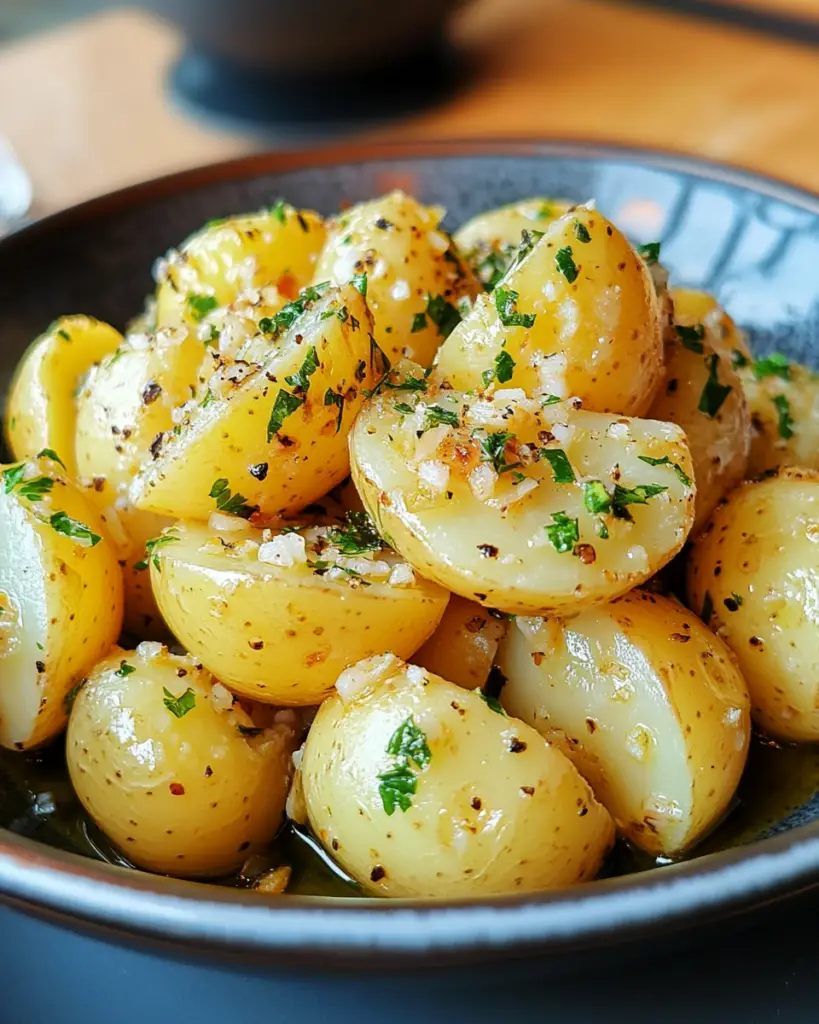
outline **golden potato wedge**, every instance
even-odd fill
[[[51,458],[0,467],[0,745],[21,750],[42,746],[62,730],[68,715],[63,701],[71,689],[110,648],[119,635],[122,619],[122,580],[114,548],[94,508]]]
[[[352,471],[357,488],[381,535],[421,573],[466,598],[509,613],[530,614],[557,608],[568,609],[608,601],[649,578],[681,549],[693,521],[694,501],[691,460],[682,431],[673,424],[578,411],[571,402],[543,404],[512,388],[477,397],[437,387],[406,364],[386,380],[389,389],[375,396],[360,413],[351,436]]]
[[[350,664],[387,649],[407,658],[430,636],[444,613],[449,597],[447,591],[419,577],[376,536],[365,514],[352,515],[344,525],[289,527],[288,532],[260,531],[240,522],[238,530],[220,531],[193,524],[178,524],[152,545],[151,580],[162,614],[180,642],[228,687],[245,697],[264,702],[287,705],[316,705],[330,693],[340,673]]]
[[[348,285],[341,289],[308,289],[300,299],[284,308],[277,317],[260,324],[267,353],[264,363],[243,361],[225,366],[211,380],[207,394],[153,450],[155,457],[135,482],[131,492],[135,506],[179,518],[205,520],[215,511],[247,517],[257,511],[274,516],[294,513],[314,501],[349,474],[347,434],[363,399],[362,389],[371,388],[381,371],[380,352],[371,344],[370,317],[364,298],[355,287]]]
[[[750,415],[742,384],[730,362],[712,345],[709,334],[703,326],[672,325],[665,342],[665,382],[647,414],[652,419],[671,421],[684,430],[692,458],[697,489],[694,533],[703,527],[720,498],[745,477],[750,449]]]
[[[614,836],[611,819],[567,757],[522,722],[507,717],[495,703],[387,654],[350,668],[338,681],[338,694],[327,699],[320,708],[302,752],[301,782],[310,823],[326,849],[369,891],[392,897],[456,897],[537,891],[590,879],[596,874]]]
[[[76,409],[75,396],[79,384],[94,365],[115,352],[123,342],[122,335],[106,323],[84,315],[62,316],[30,346],[19,365],[8,396],[5,419],[7,441],[13,457],[19,460],[35,457],[41,450],[49,448],[59,452],[69,474],[75,476],[77,472],[75,456]]]
[[[578,397],[589,410],[639,416],[647,410],[662,379],[663,352],[662,343],[663,314],[648,267],[623,236],[595,208],[578,206],[548,225],[540,238],[531,237],[518,253],[515,263],[490,296],[480,296],[471,312],[441,346],[436,363],[437,374],[458,390],[483,390],[493,387],[522,388],[528,395]]]
[[[271,840],[282,821],[296,732],[284,712],[284,720],[264,728],[190,656],[175,657],[159,644],[141,643],[135,651],[117,650],[94,668],[74,698],[66,744],[67,763],[74,788],[88,814],[133,863],[148,870],[186,877],[219,876],[234,870]]]
[[[157,263],[156,323],[159,328],[184,326],[194,331],[205,322],[211,312],[267,286],[273,286],[289,300],[295,299],[300,289],[309,284],[319,251],[324,243],[326,232],[322,219],[312,211],[299,211],[280,200],[271,209],[210,222],[186,241],[178,251],[174,250]]]
[[[330,223],[327,241],[316,268],[315,281],[328,280],[339,287],[356,278],[364,290],[375,324],[374,331],[379,344],[391,362],[406,356],[425,366],[430,365],[441,342],[460,319],[459,300],[474,298],[482,289],[470,269],[458,256],[447,233],[439,226],[443,211],[438,208],[425,207],[404,193],[397,191],[378,199],[351,207]]]
[[[816,641],[819,612],[816,596],[819,589],[819,473],[784,467],[776,476],[739,486],[719,505],[707,527],[694,542],[689,559],[687,588],[689,604],[734,651],[750,691],[752,716],[762,730],[779,739],[801,742],[819,741],[819,664]]]
[[[751,441],[748,475],[756,476],[778,467],[791,465],[807,469],[819,469],[819,377],[813,370],[775,353],[753,362],[739,371],[750,408],[751,420]]]
[[[542,231],[549,223],[566,213],[572,204],[568,201],[549,197],[534,197],[517,201],[479,214],[462,226],[453,236],[455,244],[486,289],[491,291],[506,273],[512,263],[521,244],[524,232]]]
[[[489,610],[474,602],[452,595],[441,620],[432,636],[414,653],[413,662],[428,671],[469,689],[482,688],[489,676],[499,644],[509,624],[507,616],[494,610]]]
[[[498,667],[506,678],[500,698],[508,713],[524,720],[567,754],[613,817],[620,833],[653,856],[674,856],[691,846],[722,818],[733,797],[746,761],[750,735],[750,701],[745,684],[726,645],[675,599],[637,590],[606,606],[587,610],[569,620],[518,617],[512,624],[498,654]]]

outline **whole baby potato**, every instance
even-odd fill
[[[491,296],[481,295],[471,311],[441,346],[436,363],[437,375],[459,391],[506,387],[523,389],[530,396],[578,397],[588,410],[633,415],[645,414],[662,380],[664,314],[648,267],[625,237],[592,205],[573,208],[546,226],[541,237],[531,236],[519,250],[515,262]]]
[[[411,358],[426,367],[430,366],[440,344],[460,319],[459,306],[462,299],[470,300],[481,291],[480,284],[454,249],[450,237],[440,226],[443,210],[424,206],[399,190],[377,199],[352,206],[329,223],[329,234],[315,271],[315,282],[329,281],[340,287],[356,278],[364,290],[374,321],[375,338],[391,362],[403,357]]]
[[[763,731],[781,740],[812,743],[819,739],[819,660],[816,640],[819,615],[816,598],[819,587],[819,473],[793,468],[783,468],[775,475],[739,486],[719,505],[707,527],[694,542],[689,559],[687,588],[689,604],[733,650],[750,690],[752,717]]]
[[[352,667],[338,679],[338,694],[323,702],[306,741],[301,760],[301,782],[310,824],[326,849],[365,888],[380,895],[399,897],[469,897],[543,890],[594,878],[613,839],[613,822],[567,757],[524,723],[506,716],[496,703],[387,654]]]
[[[66,756],[73,787],[87,812],[133,864],[151,871],[186,877],[226,875],[270,841],[282,822],[295,735],[287,721],[262,729],[192,656],[176,657],[158,644],[144,642],[134,651],[117,650],[93,669],[75,697],[66,742]]]
[[[501,646],[496,663],[506,679],[500,695],[504,708],[524,720],[565,751],[612,815],[621,834],[654,856],[673,856],[693,845],[722,817],[731,803],[745,764],[750,735],[750,699],[744,682],[725,644],[675,599],[636,590],[610,604],[582,612],[571,619],[517,617]]]
[[[85,495],[62,471],[59,463],[49,456],[0,468],[0,745],[19,750],[40,747],[61,732],[68,718],[64,700],[74,685],[106,654],[119,635],[123,613],[123,585],[115,548],[96,511]]]
[[[316,705],[330,693],[339,674],[350,664],[387,649],[407,658],[432,634],[445,610],[450,595],[444,589],[420,577],[376,536],[363,512],[339,526],[288,526],[287,532],[258,530],[240,523],[238,530],[217,530],[196,524],[179,524],[152,543],[151,580],[162,614],[177,638],[232,690],[258,701],[288,705]]]

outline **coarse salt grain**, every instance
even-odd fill
[[[393,567],[388,580],[388,584],[392,586],[404,586],[413,584],[415,579],[414,571],[410,565],[406,563],[401,563]]]
[[[305,564],[307,559],[305,539],[298,533],[293,532],[279,535],[260,545],[257,557],[260,562],[281,567],[291,567],[297,564]]]
[[[227,711],[233,706],[233,695],[220,683],[216,683],[212,686],[211,693],[211,704],[219,711]]]
[[[161,643],[154,641],[142,641],[136,647],[135,652],[137,656],[144,660],[151,660],[161,655],[165,649]]]
[[[440,460],[435,459],[433,460],[425,460],[418,465],[418,476],[422,484],[435,493],[442,493],[446,488],[449,482],[450,470],[448,466]]]
[[[399,279],[393,286],[391,290],[391,297],[396,301],[400,301],[408,299],[411,293],[409,283],[403,279]]]
[[[348,702],[360,695],[383,679],[398,666],[398,659],[393,653],[385,653],[361,661],[342,672],[336,682],[336,689],[343,701]]]
[[[210,529],[219,532],[244,532],[247,528],[245,521],[239,517],[233,516],[218,512],[211,512],[208,523]]]
[[[477,499],[484,502],[488,500],[493,496],[498,478],[497,474],[492,467],[487,464],[481,464],[473,469],[469,475],[468,481],[473,494]]]

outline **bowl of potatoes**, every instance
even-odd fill
[[[819,246],[819,200],[782,185],[669,156],[572,145],[462,143],[255,157],[135,187],[33,224],[0,242],[0,380],[5,403],[0,502],[0,895],[41,915],[148,939],[297,965],[310,955],[355,966],[466,961],[617,945],[747,911],[819,882],[819,674],[815,658],[819,571],[819,380],[815,374],[819,287],[809,271]]]

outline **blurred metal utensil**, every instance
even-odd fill
[[[33,187],[30,177],[8,141],[0,136],[0,237],[25,222],[33,201]]]

